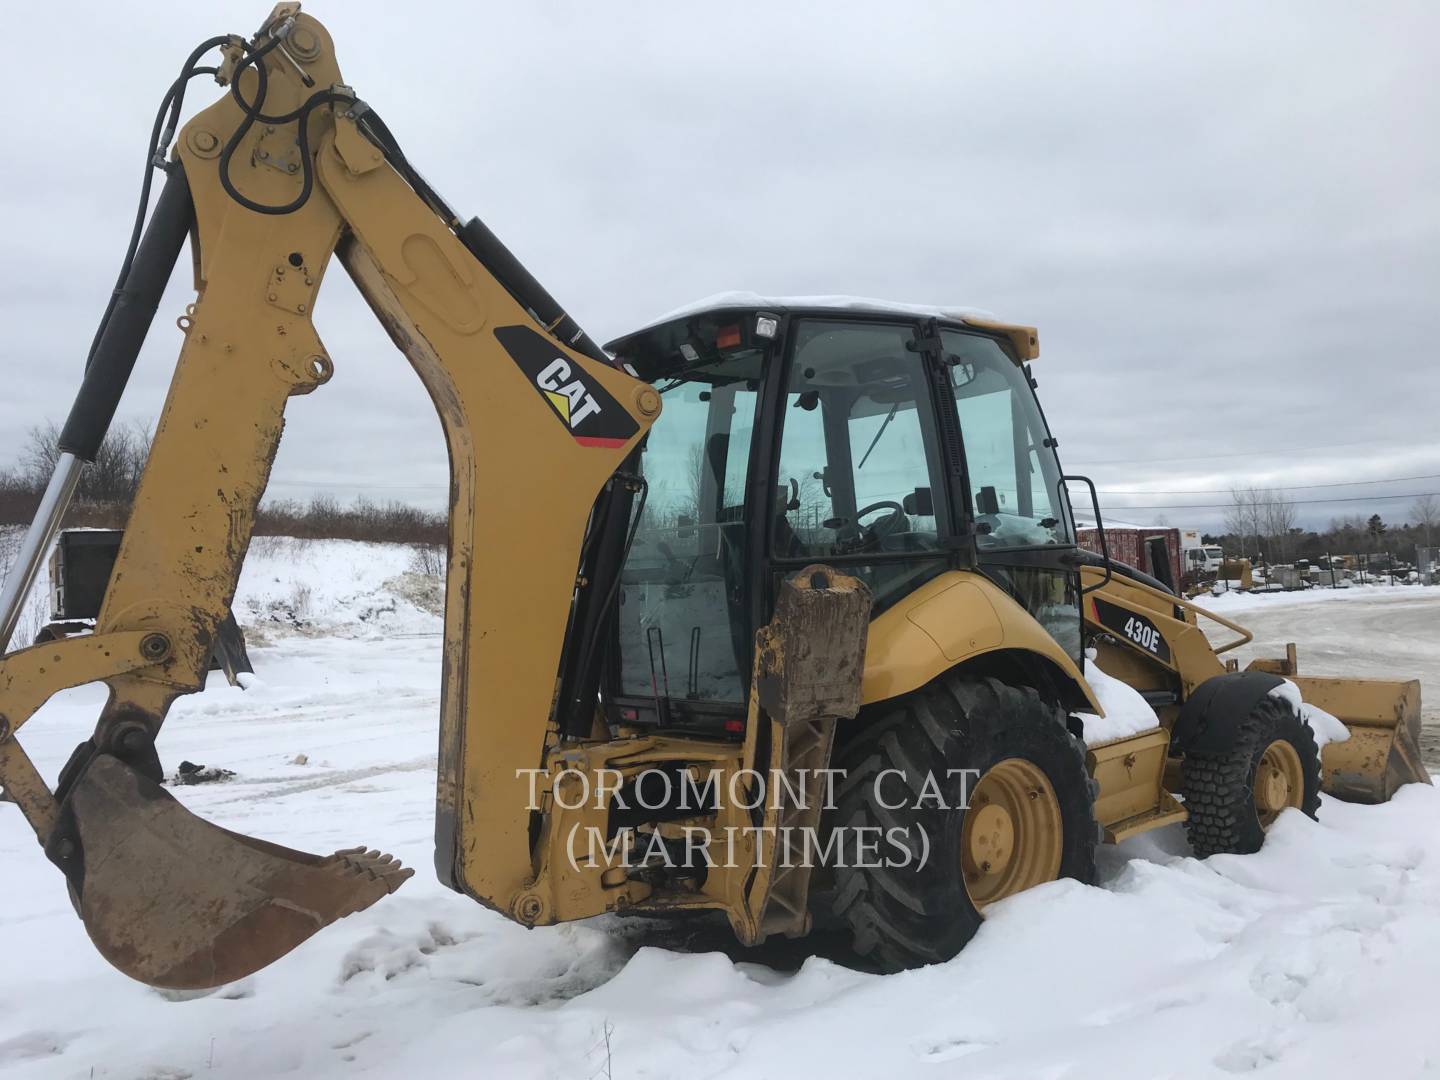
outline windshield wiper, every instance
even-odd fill
[[[866,451],[857,467],[857,472],[863,468],[871,453],[875,448],[884,432],[894,418],[898,410],[899,402],[897,401],[893,405]]]

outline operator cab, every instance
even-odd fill
[[[1072,517],[1055,452],[1023,361],[1035,355],[1033,329],[998,325],[975,314],[853,300],[766,300],[746,296],[746,302],[703,304],[610,343],[608,351],[662,394],[663,410],[639,456],[647,490],[622,573],[604,697],[611,722],[734,736],[743,732],[754,631],[767,620],[777,581],[805,565],[822,561],[866,580],[878,615],[931,579],[956,569],[979,569],[1002,585],[1078,659],[1080,628]]]

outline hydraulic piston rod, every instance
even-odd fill
[[[84,462],[73,454],[64,451],[59,457],[34,519],[26,533],[16,558],[5,578],[0,595],[0,654],[8,652],[10,643],[41,565],[58,531],[61,520],[78,484]]]

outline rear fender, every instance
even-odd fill
[[[1097,699],[1074,660],[1029,612],[982,574],[954,570],[935,579],[877,617],[870,624],[861,692],[863,705],[888,700],[920,688],[948,670],[995,654],[1011,653],[1043,663],[1061,689],[1061,700],[1066,706],[1103,715]]]

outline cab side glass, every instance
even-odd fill
[[[936,505],[943,497],[922,356],[908,347],[914,335],[910,326],[809,321],[799,326],[785,401],[777,483],[777,515],[773,527],[773,554],[778,558],[819,558],[875,552],[925,552],[939,549]]]
[[[937,523],[948,519],[945,484],[923,356],[911,348],[915,330],[910,325],[811,320],[798,325],[782,411],[782,429],[771,532],[771,556],[777,560],[823,560],[847,556],[846,569],[869,583],[878,610],[946,567]],[[874,564],[862,561],[865,555],[878,556]]]
[[[640,463],[649,491],[623,570],[618,602],[619,690],[622,695],[743,703],[750,678],[745,554],[745,487],[756,407],[758,360],[748,355],[689,372],[685,382],[664,389],[664,412],[649,434]]]
[[[1015,548],[1072,543],[1072,533],[1067,509],[1058,498],[1059,467],[1037,404],[1023,371],[991,337],[944,329],[941,338],[955,395],[976,522],[976,541],[978,549]]]

